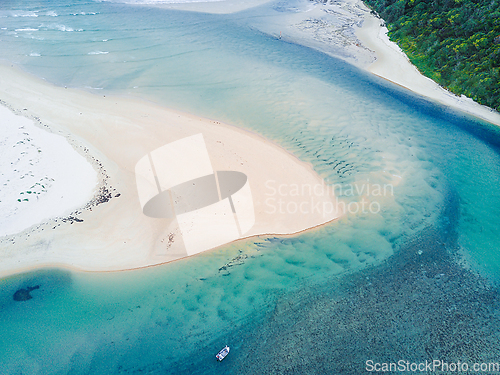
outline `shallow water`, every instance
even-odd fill
[[[369,265],[379,265],[395,252],[406,251],[406,242],[434,227],[442,238],[454,238],[453,245],[472,268],[493,281],[498,280],[500,235],[496,229],[500,213],[499,178],[500,174],[499,135],[495,128],[430,103],[324,54],[265,35],[252,27],[253,10],[230,15],[209,15],[101,2],[77,1],[8,1],[0,7],[0,57],[58,85],[82,88],[101,94],[129,95],[152,100],[168,107],[220,120],[261,133],[310,163],[334,187],[346,202],[359,202],[364,197],[380,205],[380,213],[351,213],[331,225],[296,237],[249,240],[188,259],[145,270],[106,274],[45,270],[2,280],[3,319],[0,325],[1,340],[0,365],[10,373],[131,373],[138,370],[157,372],[184,368],[181,359],[197,356],[201,374],[219,371],[211,357],[225,344],[236,345],[232,361],[242,360],[251,349],[240,342],[239,333],[250,326],[255,338],[279,301],[286,300],[299,290],[313,298],[315,285],[322,291],[336,278]],[[40,284],[40,289],[32,292],[33,299],[19,304],[11,299],[17,289]],[[349,190],[354,184],[364,189],[387,185],[392,187],[385,196]],[[449,196],[455,197],[456,217],[448,215]],[[287,316],[291,322],[300,311],[290,311]]]

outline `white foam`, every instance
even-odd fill
[[[74,29],[65,25],[61,24],[42,24],[38,27],[48,29],[57,30],[65,32],[71,32],[75,31],[80,32],[84,30],[82,29]]]
[[[37,31],[40,29],[28,28],[18,28],[20,29],[15,29],[16,32],[23,31]]]
[[[107,54],[110,52],[106,51],[91,51],[93,52],[89,52],[88,55],[96,55]]]
[[[0,106],[0,122],[2,129],[2,137],[0,141],[0,151],[2,155],[0,159],[0,236],[17,233],[27,228],[50,218],[67,215],[86,204],[91,198],[97,182],[97,173],[84,157],[77,153],[63,136],[50,133],[36,126],[33,121],[13,113],[5,107]]]
[[[45,15],[47,16],[56,17],[59,15],[54,11],[48,11]]]
[[[68,27],[64,25],[56,25],[56,28],[61,31],[66,31],[70,32],[74,31],[74,29],[70,27]]]
[[[16,11],[12,11],[11,16],[14,17],[38,17],[37,12],[35,11],[24,11],[18,10],[20,11],[14,10]]]
[[[36,57],[40,57],[41,55],[41,54],[33,52],[29,54],[29,56]]]
[[[69,14],[73,16],[86,15],[96,15],[100,13],[98,12],[81,12],[77,13],[71,13]]]

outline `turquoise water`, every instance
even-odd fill
[[[287,43],[257,31],[251,22],[277,5],[271,4],[232,15],[212,15],[139,7],[116,3],[84,1],[7,1],[0,6],[0,59],[20,65],[23,69],[56,84],[84,89],[100,94],[127,95],[147,99],[175,109],[223,121],[259,132],[313,165],[316,171],[330,183],[344,188],[354,184],[391,184],[393,194],[377,198],[382,209],[376,214],[351,214],[324,228],[292,238],[266,238],[246,241],[178,262],[144,270],[107,274],[44,270],[1,280],[0,367],[6,373],[152,373],[169,372],[219,373],[213,355],[227,343],[234,349],[227,360],[233,368],[254,349],[245,346],[242,337],[258,337],[278,303],[299,293],[313,299],[315,289],[324,291],[332,282],[370,266],[382,267],[392,254],[407,251],[407,242],[435,229],[443,242],[453,242],[453,247],[471,268],[494,282],[498,281],[500,235],[496,227],[500,214],[500,180],[499,134],[497,128],[429,103],[345,63],[305,47]],[[12,295],[17,289],[40,284],[27,302],[13,302]],[[292,321],[303,312],[291,311],[286,316]],[[345,194],[345,200],[357,201],[361,197]]]

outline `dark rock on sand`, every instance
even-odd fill
[[[14,293],[13,298],[16,301],[25,301],[29,300],[33,298],[30,294],[30,292],[34,290],[39,289],[39,285],[37,285],[33,287],[29,287],[25,289],[20,289]]]

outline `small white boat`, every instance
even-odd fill
[[[223,349],[220,350],[216,356],[216,357],[218,361],[222,361],[228,354],[230,350],[229,346],[226,345]]]

